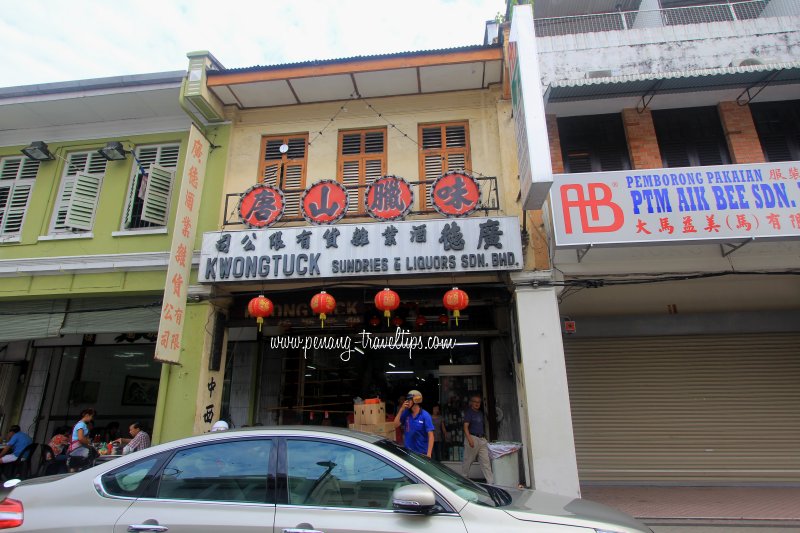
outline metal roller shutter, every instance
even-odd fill
[[[683,482],[800,482],[800,334],[766,334],[577,339],[564,339],[579,474],[582,481]]]

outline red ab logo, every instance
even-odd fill
[[[573,208],[577,208],[580,219],[582,233],[596,233],[613,232],[621,228],[624,222],[624,214],[620,206],[612,201],[612,191],[606,183],[587,183],[585,192],[582,184],[568,184],[560,187],[561,199],[565,230],[567,234],[573,234],[572,220],[571,216]],[[613,217],[611,223],[603,225],[595,225],[601,219],[601,208],[605,221],[610,213]]]

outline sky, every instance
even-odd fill
[[[505,0],[260,0],[115,0],[0,0],[0,86],[4,87],[187,69],[187,51],[208,50],[227,68],[234,68],[366,55],[482,44],[486,21],[505,11]]]

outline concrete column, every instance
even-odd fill
[[[640,113],[635,109],[628,108],[622,110],[622,116],[631,162],[634,169],[658,168],[663,167],[651,111],[647,109]]]
[[[516,276],[518,284],[515,288],[515,298],[519,345],[521,361],[517,369],[521,423],[528,465],[531,471],[533,487],[539,490],[572,497],[580,497],[580,491],[571,416],[570,402],[556,293],[552,287],[534,288],[524,280],[533,273],[524,273]]]
[[[737,102],[719,102],[718,107],[719,113],[732,161],[737,164],[762,163],[766,161],[764,155],[754,122],[749,105],[739,106]]]

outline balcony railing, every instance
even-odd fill
[[[489,176],[474,176],[480,188],[480,197],[476,211],[483,212],[486,216],[490,212],[496,212],[500,210],[497,177]],[[419,199],[422,193],[436,181],[433,179],[408,182],[415,191],[415,202],[417,206],[424,205],[422,209],[409,211],[409,215],[432,215],[441,216],[428,202],[420,203]],[[222,226],[244,226],[238,214],[238,205],[242,195],[235,193],[228,193],[225,199],[225,214]],[[299,206],[295,203],[294,207],[287,207],[279,223],[291,223],[306,222],[299,210]],[[345,214],[343,218],[344,222],[370,217],[360,205],[358,210],[352,209]],[[358,186],[344,186],[351,198],[358,198],[358,189],[366,189],[369,185],[360,185]],[[283,189],[284,195],[297,197],[301,196],[304,189]]]
[[[765,0],[746,1],[662,9],[603,13],[575,16],[538,19],[534,20],[536,35],[540,37],[598,32],[618,31],[636,29],[755,19],[762,18],[800,15],[800,2]]]

